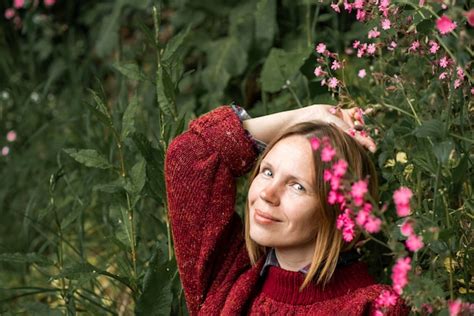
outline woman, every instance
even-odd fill
[[[350,168],[360,177],[369,176],[371,192],[374,196],[376,189],[376,178],[369,158],[360,144],[374,151],[376,145],[370,137],[364,137],[358,132],[354,133],[354,121],[362,123],[359,109],[333,111],[330,106],[316,105],[305,108],[273,114],[253,119],[244,119],[240,108],[223,106],[191,122],[188,130],[173,141],[167,152],[165,169],[169,210],[177,261],[190,315],[239,315],[243,314],[276,315],[369,315],[376,311],[375,300],[387,286],[375,284],[365,265],[357,261],[357,257],[342,240],[340,231],[334,226],[339,211],[326,202],[328,189],[323,180],[323,174],[319,155],[312,150],[310,139],[317,137],[330,139],[339,157],[348,160]],[[255,169],[251,174],[244,225],[235,210],[236,194],[236,178],[245,175],[254,165]],[[402,304],[398,302],[387,313],[394,315],[406,314]],[[270,143],[257,161],[263,143]],[[315,121],[320,123],[304,123],[308,121]],[[342,132],[351,132],[353,137]]]

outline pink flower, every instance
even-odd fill
[[[1,151],[2,156],[7,156],[9,154],[10,150],[8,146],[4,146]]]
[[[459,299],[453,301],[452,300],[448,302],[449,314],[451,316],[456,316],[460,314],[462,305],[462,301]]]
[[[364,225],[364,229],[365,228],[367,232],[372,233],[376,233],[380,231],[382,223],[382,220],[379,218],[372,215],[369,215],[366,222]]]
[[[411,234],[406,241],[406,245],[409,250],[413,252],[415,252],[422,248],[424,245],[424,244],[421,237],[414,234]]]
[[[321,152],[321,160],[324,162],[330,162],[336,154],[336,150],[329,145],[323,148]]]
[[[436,21],[436,26],[439,32],[444,35],[445,34],[452,32],[456,27],[456,23],[453,22],[450,18],[445,15],[444,15]]]
[[[403,217],[409,215],[410,211],[410,200],[412,196],[413,195],[411,190],[410,189],[405,187],[401,187],[401,188],[395,191],[393,195],[393,199],[395,203],[396,207],[397,214],[399,217]]]
[[[384,316],[384,313],[380,310],[376,310],[374,314],[374,316]]]
[[[338,79],[334,77],[333,77],[329,79],[328,82],[328,87],[333,89],[337,87],[338,83]]]
[[[348,242],[352,241],[355,235],[355,233],[353,227],[349,226],[345,226],[343,230],[343,237],[344,241]]]
[[[457,72],[458,79],[463,80],[464,76],[464,70],[460,67],[458,66],[456,69],[456,74]]]
[[[392,51],[397,47],[397,43],[394,41],[392,41],[387,48],[388,50]]]
[[[362,22],[364,21],[366,16],[366,12],[363,10],[357,10],[356,17],[357,20]]]
[[[376,49],[376,47],[374,43],[370,44],[367,47],[367,52],[368,54],[373,55],[375,53]]]
[[[344,5],[344,9],[350,13],[351,12],[353,7],[351,3],[349,3],[345,0],[343,4]]]
[[[325,169],[323,173],[323,178],[325,182],[327,182],[331,180],[332,176],[332,174],[330,170],[329,169]]]
[[[14,142],[16,140],[17,136],[16,132],[12,130],[8,132],[6,138],[8,142]]]
[[[440,47],[436,41],[430,40],[429,43],[430,47],[431,46],[429,50],[431,54],[436,54],[436,53],[439,49]]]
[[[332,167],[333,173],[335,177],[342,177],[346,172],[348,167],[348,163],[345,160],[341,159],[334,163]]]
[[[376,38],[380,36],[380,33],[377,29],[377,27],[374,27],[373,29],[369,31],[368,36],[369,39],[374,38]]]
[[[442,57],[439,61],[439,65],[443,68],[446,68],[449,64],[449,58],[446,56]]]
[[[319,66],[315,68],[314,73],[315,76],[320,77],[325,75],[325,73],[322,69],[321,66]]]
[[[25,4],[25,1],[23,0],[14,0],[13,6],[15,7],[13,8],[19,9],[23,8]]]
[[[398,298],[397,294],[389,290],[383,290],[375,302],[376,306],[380,307],[384,307],[395,306]]]
[[[356,40],[355,42],[354,40],[352,47],[355,49],[357,49],[359,46],[360,45],[360,41]]]
[[[363,204],[363,200],[364,196],[368,191],[367,185],[367,181],[361,180],[360,180],[356,182],[351,186],[351,194],[354,199],[354,203],[358,206],[360,206]]]
[[[413,51],[413,52],[417,51],[420,46],[420,44],[418,40],[417,40],[413,42],[412,41],[410,48],[409,47],[408,51]]]
[[[332,190],[332,191],[329,192],[328,197],[328,202],[330,205],[334,205],[334,204],[343,202],[344,201],[344,197],[341,193]]]
[[[359,226],[363,227],[364,225],[367,221],[369,214],[370,213],[365,210],[359,210],[356,217],[356,222]]]
[[[393,197],[395,204],[399,205],[402,204],[409,204],[410,202],[410,200],[413,195],[412,191],[409,188],[405,187],[400,187],[399,189],[394,192]]]
[[[16,13],[15,9],[11,8],[9,8],[5,10],[4,17],[8,20],[12,19],[14,17]]]
[[[404,217],[409,215],[411,211],[410,205],[409,204],[405,205],[401,204],[402,205],[396,205],[396,211],[398,216],[400,217]]]
[[[462,80],[458,79],[457,78],[454,82],[454,88],[456,89],[460,87],[462,83]]]
[[[367,49],[367,45],[368,44],[364,43],[360,45],[359,44],[357,55],[358,58],[361,58],[365,53]]]
[[[474,87],[471,87],[470,91],[472,96],[473,94],[474,96]]]
[[[336,70],[340,68],[341,67],[340,63],[336,60],[335,59],[332,63],[331,68],[332,70]]]
[[[398,295],[402,294],[404,288],[408,282],[408,273],[411,269],[411,257],[406,257],[404,258],[399,258],[396,262],[392,269],[392,276],[391,274],[392,282],[392,288]]]
[[[465,16],[468,23],[471,27],[474,27],[474,8],[472,8],[472,9],[468,11],[463,13],[464,17]]]
[[[353,7],[357,9],[363,9],[364,7],[364,0],[355,0],[353,4]]]
[[[413,234],[414,234],[414,230],[411,221],[407,220],[401,225],[400,230],[402,234],[403,235],[407,237]]]
[[[53,6],[55,4],[56,0],[44,0],[44,5],[47,7]]]
[[[316,51],[321,54],[325,54],[324,53],[326,50],[326,45],[323,43],[319,43],[316,48]]]
[[[330,185],[332,190],[338,190],[341,186],[340,181],[341,183],[341,179],[339,177],[335,177],[334,175],[330,181]]]
[[[381,23],[382,27],[383,30],[387,30],[391,28],[391,23],[389,19],[383,19]]]
[[[447,74],[446,72],[442,72],[439,76],[439,80],[444,80],[446,78]]]
[[[424,6],[425,2],[425,0],[419,0],[419,5],[420,7]]]
[[[360,69],[358,72],[358,77],[363,78],[366,76],[366,70],[364,69]]]
[[[330,7],[331,5],[331,7],[335,12],[340,13],[340,9],[338,5],[339,4],[331,3]]]
[[[318,150],[318,149],[320,146],[320,140],[316,137],[312,137],[310,141],[311,146],[314,151]]]

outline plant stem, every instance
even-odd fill
[[[302,108],[303,106],[300,101],[295,92],[291,86],[291,84],[288,84],[287,86],[292,96],[295,100],[299,108]]]

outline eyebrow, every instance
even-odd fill
[[[306,189],[311,189],[313,188],[313,184],[302,178],[291,174],[289,175],[290,179],[295,179],[304,182],[310,186],[310,187]],[[273,165],[270,162],[263,160],[260,165],[260,167],[265,166],[267,166],[271,168],[272,169],[274,169]]]

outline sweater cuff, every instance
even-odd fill
[[[247,113],[245,109],[239,106],[234,102],[232,102],[231,105],[232,108],[235,113],[239,118],[241,122],[241,124],[244,120],[251,119],[251,116]],[[263,152],[266,148],[267,144],[262,141],[259,140],[254,137],[246,130],[245,131],[247,135],[252,141],[255,147],[259,154]]]
[[[206,145],[215,150],[223,161],[230,169],[234,176],[241,176],[250,170],[257,156],[258,152],[247,132],[243,127],[238,117],[231,107],[227,106],[222,106],[192,121],[189,125],[189,130],[202,138]]]

